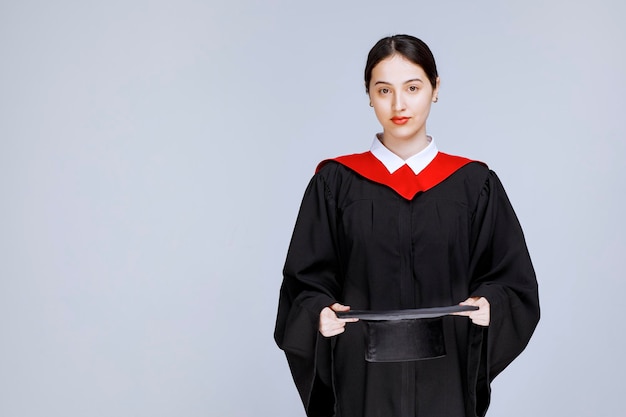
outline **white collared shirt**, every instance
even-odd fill
[[[405,160],[404,160],[384,146],[381,140],[382,134],[380,133],[376,135],[376,136],[371,146],[370,151],[387,169],[391,173],[393,173],[399,169],[406,163],[416,175],[424,169],[436,156],[438,152],[434,139],[428,135],[429,143],[425,149]]]

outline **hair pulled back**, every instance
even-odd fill
[[[410,35],[398,34],[381,39],[373,46],[368,55],[364,75],[366,92],[369,93],[369,86],[371,79],[373,68],[381,61],[395,54],[400,55],[423,69],[427,76],[434,90],[438,75],[434,57],[430,49],[424,42],[417,38]]]

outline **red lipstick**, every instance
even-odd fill
[[[397,117],[392,117],[391,120],[394,124],[401,125],[403,125],[407,123],[409,119],[409,117],[403,117],[395,116]]]

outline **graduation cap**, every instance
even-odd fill
[[[410,361],[442,357],[446,354],[443,330],[443,316],[460,312],[478,310],[477,306],[454,305],[456,306],[381,311],[354,310],[336,313],[338,318],[357,318],[365,323],[365,338],[366,344],[365,359],[369,362],[395,362]]]

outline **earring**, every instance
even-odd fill
[[[438,96],[436,96],[433,100],[434,103],[437,103],[438,101]]]
[[[372,107],[373,107],[372,103],[370,101],[369,106]]]

